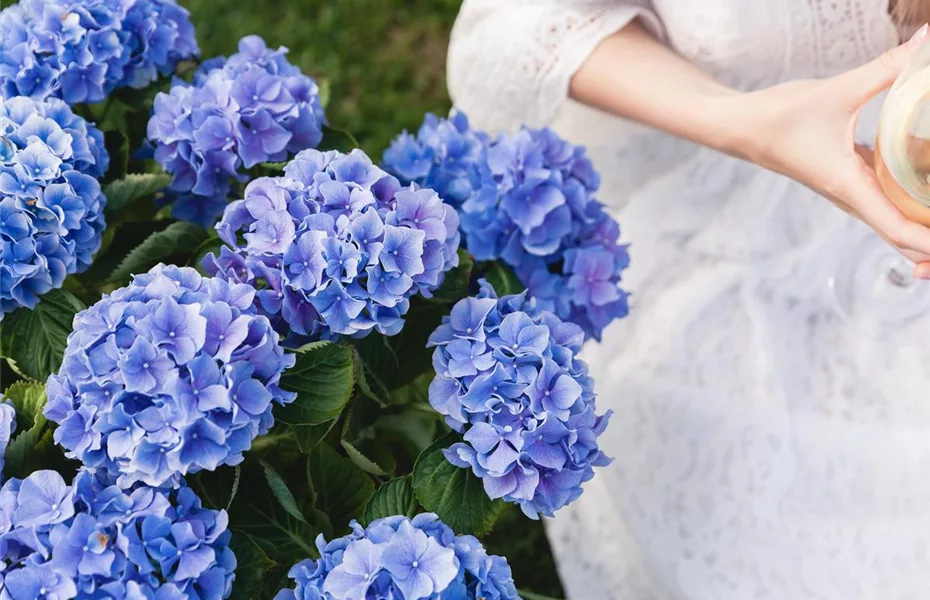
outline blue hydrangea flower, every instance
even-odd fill
[[[48,379],[45,416],[59,424],[53,439],[67,449],[66,455],[113,477],[120,486],[128,487],[140,481],[152,486],[179,486],[183,475],[241,462],[254,437],[266,433],[273,424],[272,405],[288,403],[295,397],[278,386],[281,373],[294,364],[294,355],[284,353],[267,318],[257,314],[252,305],[256,290],[250,286],[201,276],[192,268],[158,265],[76,316],[59,372]]]
[[[286,49],[270,50],[259,36],[248,36],[239,41],[239,52],[229,58],[206,61],[195,75],[193,84],[176,83],[168,93],[157,94],[153,116],[148,125],[148,138],[155,146],[155,159],[174,177],[169,190],[173,199],[173,213],[176,218],[197,222],[209,228],[221,213],[227,202],[233,180],[243,180],[242,169],[248,169],[260,163],[283,161],[300,150],[314,147],[320,143],[325,119],[317,84],[285,59]]]
[[[2,484],[4,479],[3,473],[4,463],[4,456],[7,446],[8,446],[16,427],[16,420],[15,409],[11,404],[3,402],[3,395],[0,393],[0,484]]]
[[[443,451],[448,461],[457,466],[469,469],[482,479],[488,496],[519,504],[525,514],[535,519],[540,514],[549,516],[581,495],[583,483],[593,478],[595,468],[611,462],[598,447],[597,439],[606,427],[610,413],[597,417],[593,385],[586,364],[577,357],[585,337],[581,328],[537,307],[535,300],[527,299],[526,293],[498,299],[490,285],[482,281],[479,295],[459,301],[430,338],[429,345],[437,347],[432,358],[436,375],[429,388],[429,401],[453,429],[464,434],[464,440]]]
[[[69,104],[101,102],[112,90],[125,87],[143,88],[160,76],[172,73],[179,61],[195,56],[198,52],[194,31],[187,11],[176,4],[175,0],[22,0],[0,12],[0,97],[28,96],[39,101],[47,97],[61,98]]]
[[[582,327],[586,337],[600,339],[602,330],[613,320],[624,317],[628,311],[628,294],[620,286],[621,273],[630,264],[626,246],[619,244],[620,228],[594,197],[600,180],[583,148],[566,142],[550,129],[526,129],[491,140],[485,133],[470,128],[465,114],[457,112],[444,121],[428,114],[416,137],[403,133],[383,155],[384,168],[405,182],[414,182],[431,187],[459,211],[466,248],[479,260],[501,259],[511,266],[540,307]]]
[[[101,131],[78,116],[61,100],[51,99],[39,102],[25,96],[0,101],[0,258],[0,315],[21,307],[34,308],[42,294],[61,287],[66,275],[87,270],[101,243],[101,235],[105,225],[103,211],[106,201],[97,180],[106,172],[109,161]]]
[[[353,520],[350,535],[328,542],[320,535],[316,542],[321,558],[317,560],[305,560],[291,568],[288,576],[296,582],[295,588],[280,591],[274,600],[364,600],[370,598],[392,598],[396,600],[519,600],[506,559],[488,554],[477,539],[471,536],[458,536],[434,514],[421,514],[411,519],[401,516],[388,517],[374,521],[365,529]]]
[[[229,547],[228,515],[224,511],[206,510],[192,490],[186,486],[173,491],[137,485],[127,491],[86,470],[79,471],[70,486],[56,472],[45,470],[33,473],[23,480],[9,479],[0,489],[0,598],[15,600],[89,598],[180,600],[184,598],[220,600],[230,595],[237,560]]]
[[[271,317],[277,330],[288,335],[289,345],[343,336],[362,337],[374,330],[385,335],[395,335],[402,328],[410,297],[418,293],[428,297],[442,283],[445,272],[458,264],[457,248],[459,241],[457,213],[428,188],[401,187],[397,180],[374,165],[360,149],[347,154],[305,150],[287,165],[284,177],[255,179],[247,188],[244,199],[230,203],[216,229],[226,245],[218,257],[210,253],[203,263],[207,271],[235,282],[264,283],[257,296],[262,311]]]

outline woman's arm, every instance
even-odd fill
[[[740,93],[721,84],[655,40],[640,25],[633,23],[601,41],[570,80],[569,94],[580,102],[753,162],[803,183],[852,215],[863,220],[912,261],[919,263],[914,276],[930,279],[930,229],[907,219],[882,192],[871,166],[862,159],[863,149],[855,147],[854,136],[857,113],[869,99],[892,84],[925,39],[928,28],[922,28],[908,43],[859,68],[828,79],[796,81],[755,92]]]

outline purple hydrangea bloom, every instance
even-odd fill
[[[287,165],[284,177],[255,179],[247,188],[244,199],[230,203],[216,228],[226,245],[218,256],[209,254],[203,264],[207,271],[235,282],[264,283],[257,296],[259,305],[291,345],[343,336],[362,337],[373,331],[392,336],[401,330],[411,297],[418,293],[428,297],[442,283],[445,272],[458,264],[457,248],[459,241],[457,213],[432,190],[414,185],[403,189],[396,179],[375,166],[360,149],[347,154],[305,150]]]
[[[630,264],[626,246],[619,244],[620,228],[594,196],[601,182],[583,148],[566,142],[550,129],[525,129],[493,139],[470,127],[464,113],[457,112],[444,121],[428,114],[416,137],[403,133],[382,157],[385,168],[404,182],[414,182],[431,187],[459,211],[466,248],[479,260],[501,259],[511,266],[540,307],[582,327],[587,338],[599,339],[603,330],[612,320],[624,317],[628,311],[628,294],[620,286],[621,272]]]
[[[267,432],[273,424],[272,405],[289,403],[295,397],[278,386],[281,373],[295,363],[293,355],[284,353],[268,320],[253,309],[254,287],[201,276],[192,268],[158,265],[76,316],[59,373],[49,377],[46,417],[59,424],[53,439],[67,449],[67,455],[110,475],[123,488],[141,482],[153,486],[179,486],[183,475],[240,463],[255,437]]]
[[[9,479],[0,490],[0,595],[5,599],[73,598],[126,599],[164,599],[199,598],[203,600],[220,600],[230,595],[237,560],[229,547],[228,517],[225,511],[206,510],[192,490],[186,486],[173,491],[138,485],[124,490],[87,470],[80,470],[70,486],[56,472],[45,470],[32,473],[25,480]]]
[[[322,129],[325,119],[317,84],[285,59],[286,49],[270,50],[259,36],[248,36],[239,41],[239,52],[228,59],[207,60],[196,73],[192,84],[176,83],[168,93],[161,93],[156,97],[154,112],[148,125],[148,138],[155,146],[155,159],[174,177],[169,189],[175,218],[198,222],[208,228],[223,211],[234,180],[245,180],[242,171],[260,163],[283,161],[300,150],[317,146],[322,138]]]
[[[296,582],[295,588],[280,591],[274,600],[365,600],[369,598],[392,598],[396,600],[519,600],[506,559],[488,554],[476,538],[466,535],[458,536],[434,514],[421,514],[411,519],[401,516],[388,517],[374,521],[365,529],[355,522],[351,523],[352,532],[347,536],[328,542],[320,535],[316,542],[321,558],[317,560],[306,560],[293,566],[288,576]]]
[[[101,243],[101,236],[105,223],[103,211],[106,199],[97,180],[106,172],[109,161],[101,131],[78,116],[61,100],[35,101],[25,96],[0,101],[0,255],[0,315],[21,307],[34,308],[42,294],[61,287],[66,275],[87,270]]]
[[[581,328],[539,308],[525,293],[498,299],[490,285],[482,281],[479,295],[459,301],[430,338],[429,344],[436,347],[432,360],[437,374],[429,387],[429,401],[453,429],[464,434],[464,440],[443,451],[448,461],[457,466],[469,469],[482,479],[487,495],[518,504],[531,519],[541,514],[549,516],[581,495],[583,483],[593,478],[595,468],[611,462],[598,447],[597,439],[606,427],[610,413],[597,417],[593,385],[586,364],[577,357],[585,336]]]
[[[61,98],[69,104],[101,102],[112,90],[125,87],[142,88],[160,76],[172,73],[179,61],[193,57],[198,53],[193,27],[187,11],[176,4],[175,0],[22,0],[0,12],[0,97],[25,96],[40,100],[50,97]]]
[[[14,407],[10,404],[3,401],[3,397],[0,393],[0,485],[4,480],[3,472],[4,464],[4,456],[7,446],[8,446],[16,427],[16,415]]]

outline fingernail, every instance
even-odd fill
[[[914,49],[921,45],[927,34],[929,25],[925,23],[910,39],[907,43],[909,48]]]

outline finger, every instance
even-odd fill
[[[928,26],[924,25],[913,36],[909,41],[887,51],[877,58],[862,66],[837,76],[833,80],[837,85],[832,87],[841,92],[846,99],[852,102],[851,109],[857,109],[866,101],[878,93],[890,87],[898,76],[903,71],[927,37]]]
[[[926,262],[921,262],[915,265],[913,272],[913,277],[919,279],[926,280],[930,279],[930,261]]]
[[[855,153],[861,158],[863,163],[870,169],[873,171],[875,170],[875,161],[873,148],[863,144],[855,144]]]
[[[905,217],[884,194],[874,176],[863,167],[863,176],[857,178],[857,182],[850,191],[848,205],[859,214],[861,219],[877,231],[892,245],[903,251],[911,251],[930,255],[930,229]]]

